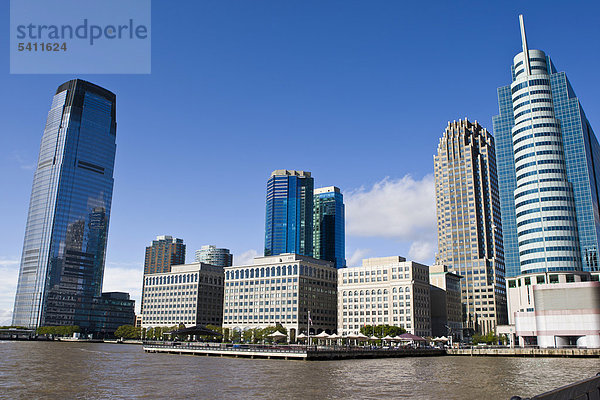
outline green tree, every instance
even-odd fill
[[[497,344],[498,342],[498,336],[495,335],[494,332],[490,331],[486,335],[482,335],[478,333],[475,333],[472,337],[473,344],[478,344],[483,343],[489,345]]]
[[[387,336],[393,337],[406,333],[405,329],[400,327],[388,325],[375,325],[377,326],[370,325],[366,325],[360,328],[360,332],[365,335],[369,337],[373,335],[380,338]]]
[[[118,327],[116,331],[114,332],[114,336],[118,338],[129,339],[140,339],[141,337],[141,328],[132,326],[133,325],[125,325]]]

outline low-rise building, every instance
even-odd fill
[[[563,272],[543,272],[522,274],[517,277],[508,279],[508,289],[509,323],[515,327],[507,334],[516,336],[520,346],[531,345],[537,345],[545,348],[571,346],[594,348],[600,347],[600,282],[598,282],[598,273],[592,273],[581,271],[567,271]],[[515,340],[511,336],[511,345]]]
[[[298,334],[307,331],[309,311],[312,320],[311,333],[334,332],[336,325],[336,299],[337,271],[332,262],[325,261],[290,253],[273,256],[257,257],[251,265],[225,267],[225,290],[223,327],[240,331],[253,328],[262,328],[273,325],[280,324],[288,330],[289,337],[293,342]]]
[[[144,308],[142,314],[142,327],[146,328],[158,326],[171,326],[177,324],[183,324],[188,326],[212,324],[217,326],[222,324],[224,277],[224,268],[203,263],[192,263],[171,266],[171,272],[150,274],[144,274],[144,292],[143,296]]]
[[[431,322],[429,270],[428,266],[413,262],[399,256],[364,259],[361,267],[350,267],[338,270],[338,333],[344,335],[359,333],[361,327],[365,325],[389,325],[401,327],[413,334],[421,336],[431,336]]]
[[[451,335],[456,342],[462,339],[462,319],[461,288],[460,283],[462,276],[449,272],[448,267],[444,265],[432,265],[429,270],[429,275],[431,287],[431,327],[433,336],[447,336]]]

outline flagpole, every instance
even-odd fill
[[[310,347],[310,326],[312,325],[312,321],[310,315],[310,310],[308,310],[308,323],[307,321],[308,327],[308,339],[307,337],[308,343],[307,343]]]

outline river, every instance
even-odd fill
[[[531,396],[600,373],[600,359],[544,358],[441,357],[334,361],[316,362],[276,360],[221,358],[144,353],[141,346],[94,343],[37,342],[20,342],[0,341],[0,398],[69,399],[246,399],[250,398],[279,399],[485,399],[509,399],[512,395]]]

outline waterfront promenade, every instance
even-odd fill
[[[469,348],[463,348],[459,349],[453,348],[446,350],[448,355],[455,356],[471,356],[494,357],[563,357],[586,358],[600,358],[600,349],[574,348],[547,348],[527,347],[523,348],[519,347],[512,348],[504,347],[489,346],[481,347],[474,346]]]
[[[446,350],[426,348],[379,348],[344,346],[315,346],[293,345],[230,345],[218,343],[189,343],[155,342],[153,343],[145,343],[143,348],[146,353],[165,353],[187,355],[224,357],[277,359],[318,361],[352,359],[386,358],[444,356]]]

